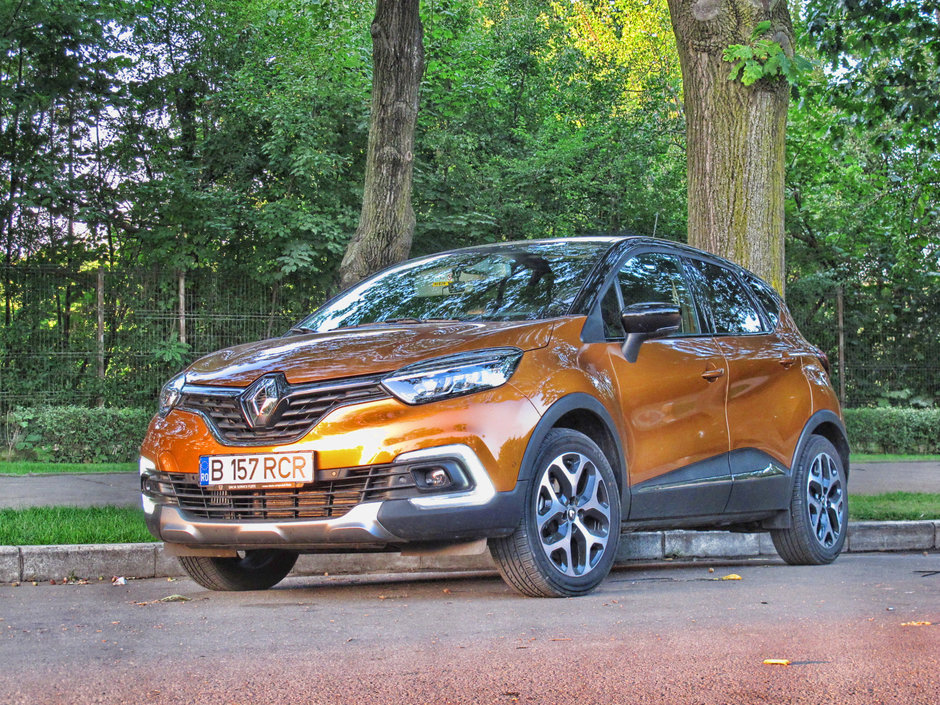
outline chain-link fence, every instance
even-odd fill
[[[153,404],[162,382],[201,354],[238,344],[281,334],[323,299],[323,287],[299,278],[266,284],[236,273],[196,270],[183,273],[156,270],[112,271],[102,270],[70,271],[52,266],[0,266],[0,294],[3,306],[0,333],[0,411],[16,406],[45,403],[92,405],[146,406]]]
[[[223,347],[279,335],[324,299],[323,283],[296,278],[267,284],[238,273],[196,269],[185,273],[154,270],[103,270],[70,271],[54,267],[12,265],[0,267],[0,413],[12,407],[44,403],[89,405],[152,406],[162,383],[194,358]],[[929,298],[914,305],[874,299],[877,293],[860,287],[802,295],[795,287],[789,304],[805,336],[830,355],[835,388],[841,391],[847,406],[940,404],[940,342]]]

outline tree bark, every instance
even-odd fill
[[[410,250],[416,221],[411,201],[412,185],[414,136],[418,107],[420,81],[424,70],[423,32],[419,14],[419,0],[377,0],[375,17],[371,26],[373,42],[373,85],[362,211],[358,228],[348,246],[339,271],[339,288],[344,289],[382,268],[407,258]]]
[[[785,0],[668,0],[682,70],[687,128],[688,195],[688,243],[737,262],[757,273],[780,291],[784,291],[784,188],[785,134],[789,87],[784,78],[763,79],[750,86],[728,79],[732,64],[722,60],[723,51],[731,44],[747,44],[758,22],[769,20],[773,37],[790,57],[793,53],[792,21]]]

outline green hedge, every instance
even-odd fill
[[[137,460],[139,447],[152,414],[152,410],[132,408],[89,408],[73,406],[47,406],[13,411],[5,418],[7,446],[17,458],[50,462],[76,463],[99,462],[131,462]],[[845,420],[853,453],[940,454],[940,409],[866,408],[844,410]]]
[[[140,445],[153,412],[145,409],[131,408],[90,408],[74,406],[48,406],[14,410],[7,415],[5,432],[8,450],[12,450],[15,458],[66,463],[131,462],[138,458]]]
[[[844,409],[844,416],[852,451],[856,453],[927,454],[940,454],[940,409],[884,408]]]

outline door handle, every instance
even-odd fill
[[[721,368],[717,368],[708,370],[702,373],[702,378],[709,382],[713,382],[724,375],[725,370]]]
[[[782,366],[786,369],[788,369],[796,363],[797,359],[792,357],[786,356],[779,361]]]

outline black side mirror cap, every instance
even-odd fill
[[[657,302],[647,302],[628,305],[621,313],[621,320],[626,336],[622,349],[624,356],[628,362],[635,362],[641,345],[645,340],[665,337],[679,330],[681,323],[681,313],[679,307],[669,303]]]

